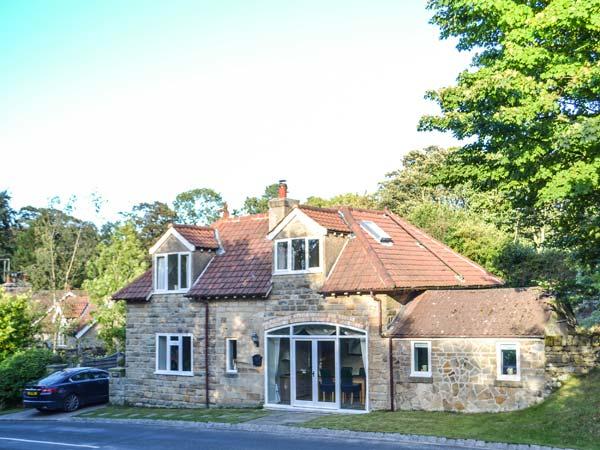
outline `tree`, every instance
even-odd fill
[[[224,205],[222,196],[214,190],[206,188],[198,188],[178,194],[173,204],[179,222],[192,225],[209,225],[219,218]]]
[[[126,223],[115,228],[108,242],[98,244],[98,255],[88,263],[88,277],[84,283],[84,287],[92,300],[97,306],[97,311],[92,315],[99,325],[99,336],[104,342],[108,351],[120,350],[124,349],[125,331],[125,306],[122,301],[117,302],[112,300],[112,294],[143,273],[147,268],[146,250],[143,246],[132,223]]]
[[[177,214],[167,204],[157,201],[150,203],[140,203],[134,206],[131,212],[121,213],[124,218],[133,224],[140,240],[143,248],[148,249],[153,245],[166,230],[169,223],[177,222]]]
[[[466,142],[453,156],[444,176],[448,182],[461,183],[470,179],[478,190],[500,189],[511,202],[515,210],[540,213],[556,232],[551,237],[552,243],[576,251],[581,262],[593,268],[600,260],[600,91],[598,55],[600,51],[600,1],[556,0],[552,1],[484,0],[429,0],[428,8],[433,11],[432,22],[440,27],[442,38],[458,38],[458,50],[476,51],[470,68],[459,74],[457,85],[428,92],[427,97],[440,105],[441,115],[422,117],[419,129],[447,132]]]
[[[31,306],[31,300],[29,296],[25,295],[10,295],[0,288],[0,362],[8,356],[26,348],[32,345],[34,341],[34,336],[38,328],[34,323],[35,318]]]
[[[92,223],[79,220],[71,215],[76,198],[71,199],[60,209],[61,204],[59,198],[53,198],[47,208],[36,209],[29,207],[23,211],[22,217],[26,218],[17,234],[17,251],[15,255],[16,264],[19,269],[27,273],[35,290],[46,289],[52,291],[52,301],[51,310],[56,311],[60,309],[60,301],[57,290],[68,290],[74,287],[80,287],[85,277],[85,265],[95,252],[98,236],[96,228]],[[53,349],[56,349],[58,337],[63,331],[61,321],[52,321],[55,325],[52,331],[53,337]]]
[[[376,208],[377,204],[373,196],[366,193],[365,194],[349,193],[340,194],[327,199],[315,196],[308,197],[306,203],[311,206],[322,207],[334,207],[347,206],[359,208]]]
[[[0,191],[0,258],[6,258],[12,256],[14,249],[14,240],[15,212],[10,206],[10,197],[7,191]],[[3,264],[0,264],[0,283],[4,282]]]
[[[246,197],[241,211],[245,214],[255,214],[264,213],[268,211],[268,202],[270,199],[277,198],[278,194],[278,190],[279,184],[275,183],[269,185],[265,187],[264,192],[261,197]]]

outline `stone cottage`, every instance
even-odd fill
[[[442,410],[493,411],[516,409],[538,402],[546,395],[546,362],[544,340],[549,327],[564,333],[548,301],[536,289],[503,289],[501,280],[390,212],[349,208],[330,209],[309,207],[287,197],[287,185],[280,183],[279,197],[270,201],[268,213],[239,217],[225,215],[210,227],[172,225],[151,249],[153,268],[113,296],[127,303],[126,376],[111,380],[112,402],[165,407],[233,406],[265,406],[271,408],[327,409],[354,412],[394,408]]]

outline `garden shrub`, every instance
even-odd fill
[[[46,373],[46,366],[52,362],[53,355],[49,350],[41,349],[30,349],[13,354],[0,362],[0,409],[18,404],[21,398],[22,390],[27,382],[34,381],[43,377]]]

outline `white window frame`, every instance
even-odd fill
[[[520,381],[521,379],[520,347],[518,342],[498,342],[496,345],[497,379],[504,381]],[[507,375],[502,373],[502,350],[516,350],[516,374],[512,375]]]
[[[432,377],[432,367],[431,363],[432,359],[431,346],[431,341],[410,341],[411,352],[410,353],[411,360],[410,365],[410,377]],[[426,347],[428,352],[428,371],[422,371],[416,369],[419,369],[415,367],[415,349],[417,345],[421,348]]]
[[[192,268],[192,252],[170,252],[168,253],[162,253],[153,255],[153,284],[154,292],[159,293],[185,293],[190,289],[191,285],[192,276],[191,272]],[[187,288],[183,289],[179,288],[174,290],[168,290],[168,255],[178,254],[178,287],[181,280],[181,259],[182,255],[187,255]],[[157,257],[165,257],[165,277],[164,281],[165,289],[157,289]]]
[[[237,338],[226,338],[226,343],[225,341],[226,349],[225,347],[226,365],[226,373],[234,374],[238,372],[237,367],[237,354],[236,356],[236,360],[233,361],[234,365],[233,369],[229,366],[230,356],[230,342],[236,342],[236,352],[239,352],[239,349],[237,348],[238,340]]]
[[[155,374],[187,376],[193,376],[194,358],[194,343],[193,334],[189,333],[156,333],[155,340]],[[183,344],[182,337],[190,337],[190,371],[185,371],[181,370],[175,371],[169,369],[170,365],[170,353],[171,345],[170,338],[174,336],[179,337],[179,356],[178,367],[183,368]],[[166,337],[166,365],[167,369],[159,369],[159,337]]]
[[[310,236],[308,237],[296,237],[274,240],[274,249],[273,253],[274,257],[273,274],[292,274],[315,273],[323,272],[324,260],[324,253],[323,238],[319,236]],[[305,261],[307,268],[303,270],[294,270],[291,268],[292,258],[292,240],[304,239],[305,243]],[[319,267],[308,268],[309,260],[309,248],[308,241],[311,240],[315,240],[319,241]],[[287,269],[277,269],[278,265],[277,245],[281,242],[287,242]]]

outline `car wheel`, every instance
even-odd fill
[[[65,398],[64,405],[64,411],[68,412],[72,412],[77,410],[80,406],[80,402],[78,397],[74,394],[71,394]]]

